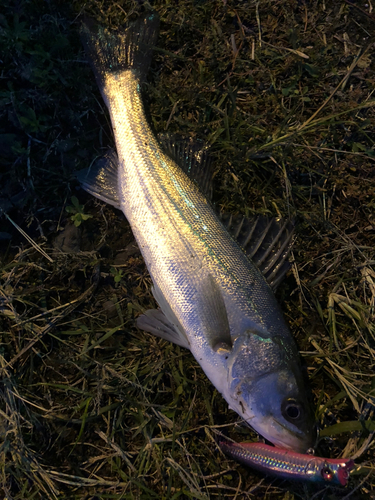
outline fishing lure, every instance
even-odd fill
[[[339,459],[329,459],[306,454],[302,454],[260,443],[236,443],[224,441],[219,443],[222,450],[232,458],[258,470],[266,474],[273,475],[286,479],[303,480],[345,486],[348,480],[350,472],[355,468],[354,460],[345,458]]]

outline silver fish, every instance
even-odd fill
[[[208,156],[188,144],[181,147],[171,144],[168,155],[147,123],[141,96],[141,83],[147,73],[158,30],[158,17],[152,11],[120,32],[113,33],[103,28],[93,28],[84,23],[81,34],[86,53],[94,71],[101,93],[109,111],[116,143],[117,155],[111,154],[80,178],[83,187],[95,196],[122,210],[130,224],[153,282],[153,294],[161,309],[146,312],[138,321],[139,327],[189,349],[213,384],[237,413],[258,432],[276,445],[304,452],[313,444],[313,420],[303,384],[298,352],[271,288],[258,268],[247,256],[220,220],[203,194],[186,172],[203,173]],[[275,245],[264,251],[258,261],[271,262],[266,270],[275,280],[290,240],[282,236],[284,226],[269,220],[264,234],[252,247],[255,254],[270,227],[276,225]],[[247,246],[256,225],[242,220],[237,228],[237,234],[247,227],[243,239],[243,246]]]

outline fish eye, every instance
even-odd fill
[[[285,411],[289,417],[289,418],[294,419],[298,418],[300,414],[300,410],[298,406],[293,404],[287,406]]]
[[[282,414],[286,420],[293,422],[295,422],[301,419],[303,411],[301,404],[296,401],[297,400],[292,399],[288,399],[283,402],[281,410],[282,410]]]
[[[326,465],[325,464],[321,470],[321,474],[322,478],[326,481],[331,481],[333,477],[333,473],[331,469]]]

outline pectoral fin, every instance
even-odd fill
[[[232,347],[232,342],[228,318],[224,300],[220,286],[212,275],[208,275],[207,281],[204,284],[204,307],[202,313],[202,324],[205,325],[207,337],[212,348],[217,352],[225,350],[230,351]]]
[[[213,350],[219,353],[229,352],[232,347],[232,342],[230,334],[230,329],[225,304],[220,287],[214,278],[209,274],[207,278],[204,282],[202,291],[204,299],[197,303],[197,312],[199,316],[199,322],[202,326],[202,330],[201,334],[207,338],[209,343]],[[161,310],[150,310],[138,318],[137,325],[139,328],[183,347],[190,349],[190,343],[187,335],[159,287],[155,285],[152,289],[153,294],[160,307]]]

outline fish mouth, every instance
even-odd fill
[[[300,453],[307,453],[307,449],[308,450],[312,449],[309,445],[305,444],[302,440],[298,439],[292,444],[287,443],[283,440],[279,440],[272,438],[272,441],[270,441],[266,438],[274,447],[280,449],[284,449]]]
[[[309,450],[313,449],[313,433],[293,430],[283,424],[273,417],[271,415],[267,420],[262,422],[262,425],[258,426],[259,432],[264,438],[278,448],[285,449],[304,454]],[[251,426],[254,426],[255,422],[251,422]]]

